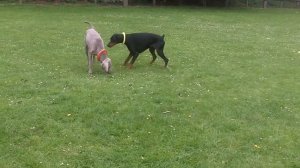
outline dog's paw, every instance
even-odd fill
[[[132,64],[128,64],[128,69],[132,69],[133,67],[133,65]]]

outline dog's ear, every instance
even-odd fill
[[[122,34],[114,34],[113,36],[112,34],[111,41],[112,42],[117,43],[121,43],[123,41],[123,37]]]
[[[111,42],[114,42],[115,40],[115,34],[113,34],[110,39]]]
[[[121,43],[123,40],[123,36],[120,34],[116,34],[117,42]]]

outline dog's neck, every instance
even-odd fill
[[[99,51],[97,55],[97,60],[101,62],[101,63],[108,58],[107,54],[107,50],[103,49]]]
[[[121,43],[125,44],[126,40],[126,36],[125,32],[121,33],[123,34],[123,42]]]
[[[108,58],[107,55],[102,55],[100,59],[100,62],[103,62]]]

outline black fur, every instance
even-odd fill
[[[165,43],[164,39],[164,35],[162,36],[150,33],[134,33],[130,34],[126,34],[125,40],[125,44],[130,52],[123,65],[127,65],[130,60],[129,68],[132,68],[132,66],[139,55],[141,53],[148,49],[149,49],[150,52],[153,58],[151,62],[150,61],[151,64],[155,61],[157,56],[156,57],[155,51],[156,49],[157,54],[163,59],[165,63],[165,67],[168,67],[167,66],[169,59],[165,57],[164,52],[163,53]],[[119,43],[122,43],[124,39],[124,35],[122,34],[114,34],[113,36],[112,34],[110,41],[107,46],[110,47],[110,48]]]

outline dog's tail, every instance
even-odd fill
[[[89,24],[89,28],[94,28],[94,26],[90,23],[86,21],[83,23],[85,23]]]
[[[163,33],[162,38],[163,40],[165,36],[165,35]]]

